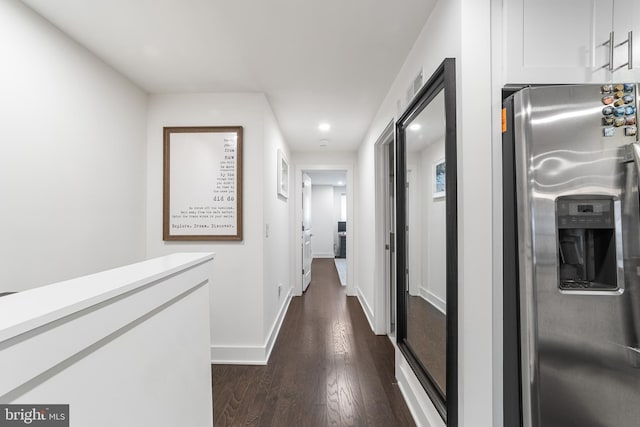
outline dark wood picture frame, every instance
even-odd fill
[[[163,127],[163,241],[239,241],[243,239],[242,181],[243,171],[243,126],[199,126],[195,127]],[[172,195],[174,200],[179,199],[180,207],[172,206]],[[196,175],[201,170],[201,176]],[[177,181],[181,182],[182,186],[178,185]]]
[[[457,169],[455,59],[446,58],[426,83],[396,123],[396,204],[397,220],[396,224],[397,252],[397,345],[448,427],[458,427],[458,259],[457,200]],[[444,91],[445,115],[445,144],[446,180],[445,184],[446,200],[446,317],[446,397],[414,353],[407,341],[407,282],[405,273],[408,266],[406,229],[407,225],[406,190],[407,172],[405,131],[409,125],[441,91]]]

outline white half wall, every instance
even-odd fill
[[[146,130],[147,94],[19,1],[0,1],[0,50],[3,64],[0,68],[0,128],[2,132],[0,147],[0,260],[0,291],[18,291],[145,259]]]
[[[171,427],[181,425],[204,427],[212,425],[212,396],[209,354],[209,279],[213,254],[175,254],[170,256],[54,284],[3,297],[0,301],[0,402],[18,404],[69,404],[70,425],[104,427],[120,425]]]

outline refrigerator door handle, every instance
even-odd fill
[[[640,143],[634,142],[626,146],[625,161],[634,163],[638,178],[640,186]]]
[[[625,160],[627,162],[633,162],[635,171],[636,171],[638,183],[638,188],[640,188],[640,143],[636,142],[626,145]],[[635,340],[631,340],[633,344],[632,346],[625,346],[627,355],[628,362],[633,368],[640,369],[640,347],[637,342],[637,337]],[[633,312],[637,310],[637,306],[634,310],[634,306],[632,303],[631,310],[631,324],[632,336],[638,337],[638,330],[637,313]],[[640,267],[636,267],[637,270]]]
[[[640,349],[633,347],[626,346],[627,351],[628,361],[630,365],[634,368],[639,369],[640,367]]]

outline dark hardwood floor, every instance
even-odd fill
[[[398,388],[394,375],[394,349],[387,336],[374,335],[356,298],[347,296],[342,288],[332,259],[314,259],[312,267],[312,281],[304,297],[293,297],[268,364],[263,366],[212,365],[214,426],[411,426],[415,425]]]

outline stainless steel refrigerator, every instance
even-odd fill
[[[627,427],[640,426],[640,258],[639,147],[637,141],[637,85],[624,83],[609,85],[572,85],[525,87],[505,98],[503,116],[504,236],[504,359],[505,427]]]

